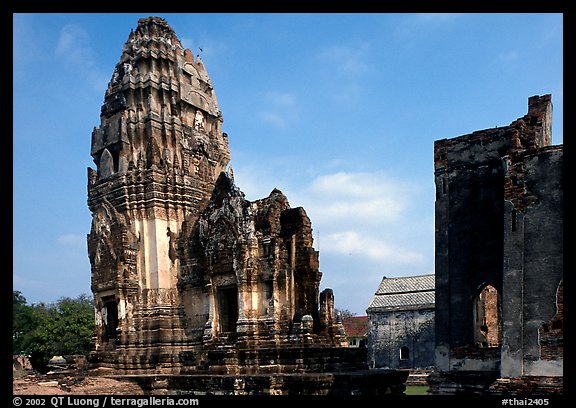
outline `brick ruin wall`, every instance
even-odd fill
[[[562,316],[563,236],[563,146],[551,146],[551,95],[529,97],[528,114],[505,127],[483,130],[468,135],[435,141],[436,225],[436,351],[438,367],[446,384],[461,375],[464,382],[466,376],[484,373],[487,382],[496,372],[498,377],[510,379],[526,376],[542,377],[562,377],[563,343]],[[483,290],[488,287],[494,288],[496,308],[481,301]],[[442,381],[430,380],[438,390]],[[496,322],[491,328],[486,322]]]

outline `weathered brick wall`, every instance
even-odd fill
[[[549,321],[543,324],[539,330],[540,358],[543,360],[562,360],[564,355],[563,350],[563,282],[561,282],[557,291],[557,301],[556,299],[557,312],[555,316]]]
[[[562,375],[562,301],[556,299],[557,287],[563,276],[563,146],[551,146],[551,95],[529,97],[527,115],[504,127],[484,130],[455,138],[435,141],[436,225],[436,349],[439,368],[446,371],[485,370],[499,370],[502,377]],[[496,336],[490,339],[490,332],[498,333],[496,325],[491,328],[483,322],[472,325],[473,303],[480,289],[487,285],[493,286],[501,298],[502,347],[482,348],[500,344]],[[484,310],[480,314],[476,308],[476,315],[491,321],[498,317],[498,310]]]
[[[423,368],[435,366],[434,345],[434,309],[425,309],[423,310],[391,311],[383,312],[369,312],[368,348],[368,363],[371,368]],[[403,346],[407,348],[407,358],[401,359],[400,350]]]

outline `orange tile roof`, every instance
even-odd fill
[[[347,337],[363,337],[367,335],[368,329],[368,316],[354,316],[352,317],[344,318],[342,321]]]

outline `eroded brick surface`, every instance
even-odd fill
[[[494,373],[513,384],[533,384],[539,380],[557,385],[554,378],[563,376],[562,285],[563,269],[563,147],[551,145],[552,95],[532,96],[528,101],[528,113],[508,126],[478,131],[468,135],[435,141],[436,225],[436,361],[438,370],[451,375],[438,375],[431,380],[436,391],[458,389],[466,383],[468,373]],[[525,377],[535,379],[528,381],[512,380]],[[445,384],[441,385],[438,378],[444,378]],[[542,387],[548,391],[554,387]]]

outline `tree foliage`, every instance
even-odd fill
[[[38,304],[28,305],[24,296],[18,291],[13,291],[13,354],[21,354],[30,356],[33,367],[42,371],[52,356],[57,355],[88,354],[91,348],[92,337],[94,330],[94,319],[93,304],[91,298],[86,295],[81,295],[75,299],[65,297],[60,299],[55,304]]]
[[[339,313],[342,319],[343,319],[355,316],[357,314],[347,309],[341,309],[337,308],[336,307],[335,312],[338,316]]]

